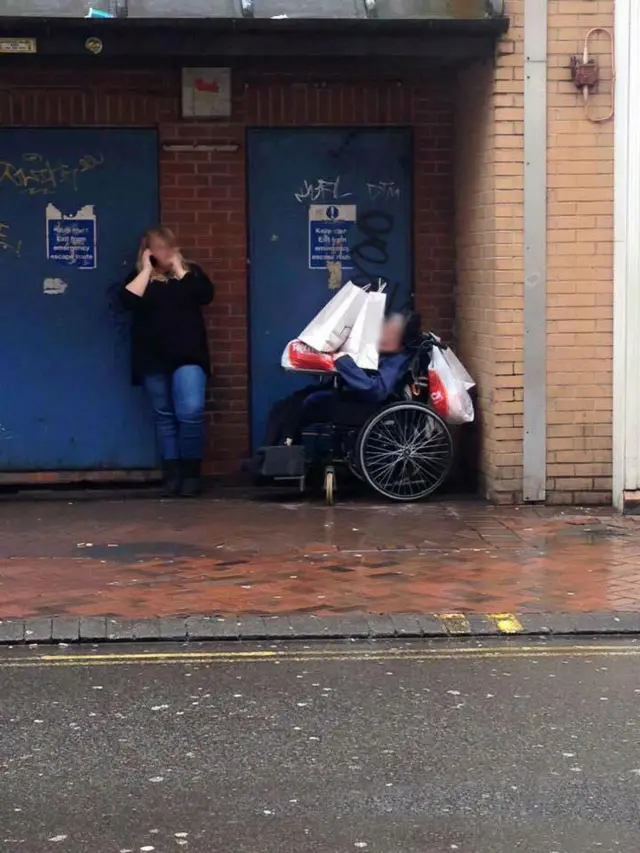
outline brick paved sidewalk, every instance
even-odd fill
[[[636,520],[619,518],[610,510],[534,508],[496,508],[473,502],[403,505],[348,503],[331,509],[316,503],[282,503],[242,499],[230,495],[193,502],[162,502],[148,499],[0,502],[0,619],[61,615],[135,618],[197,614],[314,614],[438,612],[491,613],[640,611],[640,531]]]

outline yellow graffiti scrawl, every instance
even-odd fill
[[[19,257],[21,255],[22,245],[22,240],[13,241],[10,234],[9,235],[10,228],[9,224],[0,221],[0,250],[7,251],[14,253]]]
[[[103,155],[84,154],[76,161],[65,163],[60,161],[53,162],[41,154],[37,153],[24,153],[17,164],[0,158],[0,188],[9,185],[30,195],[53,195],[62,185],[71,186],[74,191],[78,189],[78,180],[82,174],[99,168],[104,162]]]

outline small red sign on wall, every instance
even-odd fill
[[[212,81],[204,79],[200,77],[195,80],[195,88],[197,92],[205,92],[217,94],[220,92],[220,84],[216,81]]]
[[[182,117],[187,118],[218,118],[231,116],[231,73],[229,68],[182,68]]]

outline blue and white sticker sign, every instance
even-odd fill
[[[348,233],[356,225],[356,205],[323,204],[309,206],[309,269],[326,270],[328,264],[339,263],[343,269],[353,269],[348,243]]]
[[[54,261],[63,266],[75,267],[79,269],[96,269],[97,263],[97,227],[95,210],[93,205],[85,205],[72,215],[65,214],[50,202],[46,208],[46,245],[47,259]]]

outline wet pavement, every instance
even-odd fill
[[[640,647],[632,644],[543,644],[527,648],[507,642],[500,645],[348,645],[287,647],[280,657],[268,646],[239,653],[193,649],[185,658],[183,647],[153,647],[148,651],[164,657],[135,657],[142,647],[65,650],[48,662],[30,652],[0,651],[3,700],[0,709],[0,844],[5,851],[147,853],[232,851],[236,853],[391,853],[611,853],[640,850],[638,803],[640,788]]]
[[[193,502],[138,499],[106,500],[0,501],[0,618],[59,615],[88,616],[107,615],[136,618],[197,614],[305,614],[441,612],[496,613],[622,611],[640,611],[640,520],[618,517],[612,510],[496,507],[473,501],[403,505],[350,502],[329,509],[321,503],[250,499],[230,494]]]

